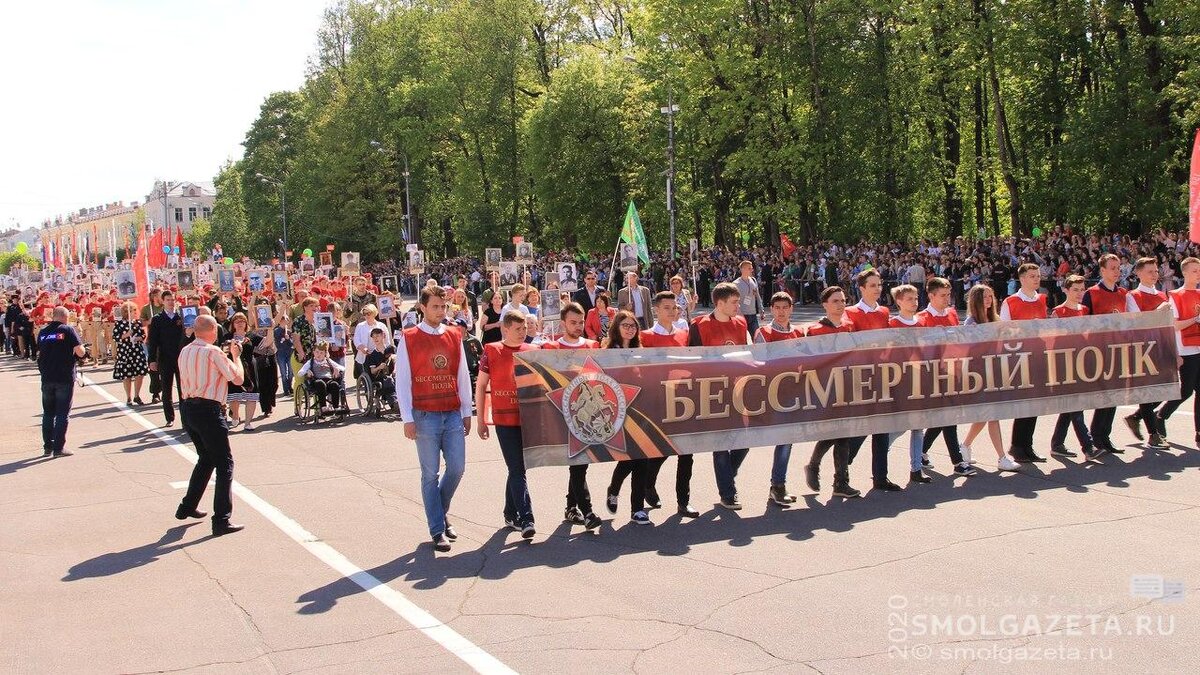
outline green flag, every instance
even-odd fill
[[[620,238],[623,242],[636,245],[639,258],[643,264],[649,264],[648,246],[646,240],[635,204],[632,200],[629,205],[622,229]]]

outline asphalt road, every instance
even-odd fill
[[[109,397],[125,398],[104,370],[87,373],[100,385],[77,389],[68,444],[74,458],[40,459],[38,378],[31,364],[3,356],[0,363],[0,598],[0,671],[21,673],[453,672],[844,672],[1193,672],[1199,636],[1200,453],[1193,448],[1194,417],[1181,412],[1170,421],[1172,448],[1156,452],[1136,444],[1119,422],[1114,439],[1129,451],[1094,464],[1057,459],[1010,474],[995,473],[993,452],[976,447],[980,476],[955,479],[941,443],[933,451],[935,482],[849,501],[804,491],[801,468],[811,444],[797,446],[789,485],[802,499],[790,509],[767,505],[770,450],[755,449],[740,472],[741,513],[720,510],[708,458],[698,458],[692,497],[703,516],[682,523],[669,507],[652,513],[651,528],[630,524],[626,501],[595,535],[561,524],[567,472],[562,468],[534,469],[529,477],[539,532],[530,544],[500,526],[504,467],[496,443],[468,440],[468,469],[451,511],[461,537],[450,554],[434,554],[424,524],[415,454],[396,421],[355,418],[344,424],[300,428],[287,416],[289,400],[255,432],[235,432],[235,520],[248,525],[242,533],[212,539],[207,523],[172,519],[190,468],[182,431],[161,432],[162,410],[147,405],[132,413]],[[603,465],[590,469],[592,496],[600,503],[611,469]],[[893,478],[907,476],[905,438],[890,453]],[[852,483],[869,489],[869,462],[859,459],[852,468]],[[1053,419],[1041,419],[1036,438],[1045,452]],[[659,489],[669,496],[674,470],[668,462]]]

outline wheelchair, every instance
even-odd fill
[[[356,406],[364,416],[373,416],[381,419],[386,411],[395,411],[394,401],[384,401],[379,386],[371,378],[368,373],[364,372],[357,379],[355,392]]]
[[[348,406],[349,401],[343,389],[343,407],[328,413],[323,413],[318,407],[316,394],[310,390],[307,380],[301,382],[301,396],[295,397],[295,415],[301,423],[307,422],[316,423],[331,419],[344,422],[350,413]]]

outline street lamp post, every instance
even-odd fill
[[[673,102],[673,87],[668,80],[668,101],[666,106],[660,108],[660,112],[667,117],[668,125],[668,145],[667,149],[668,161],[668,168],[665,174],[666,178],[666,194],[669,222],[669,246],[671,259],[675,260],[677,255],[676,234],[676,213],[674,197],[675,161],[674,118],[681,108]],[[624,61],[634,64],[641,65],[639,61],[631,55],[623,56]]]
[[[256,177],[265,184],[274,185],[279,191],[281,199],[282,244],[281,258],[286,266],[288,260],[288,242],[286,212],[286,193],[283,182],[281,180],[259,173],[255,173]]]
[[[411,214],[411,202],[409,181],[410,175],[408,158],[406,153],[398,151],[404,162],[404,169],[402,175],[404,180],[405,212],[402,217],[404,221],[404,237],[407,243],[413,243],[415,233],[413,229]],[[380,141],[371,140],[369,144],[382,154],[386,155],[387,152]]]

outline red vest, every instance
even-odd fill
[[[1083,316],[1087,316],[1089,313],[1088,308],[1082,305],[1077,309],[1070,309],[1065,304],[1061,304],[1052,310],[1052,313],[1055,318],[1066,318]]]
[[[577,345],[567,345],[563,343],[559,340],[548,342],[541,345],[541,349],[593,349],[599,347],[599,342],[585,338],[581,338],[581,344]]]
[[[856,306],[847,308],[844,313],[847,321],[852,324],[854,332],[887,328],[889,324],[890,313],[887,307],[880,305],[873,311],[864,311]]]
[[[501,341],[484,345],[484,352],[488,365],[490,406],[492,423],[496,425],[511,426],[521,426],[515,377],[515,353],[534,350],[538,348],[531,344],[523,343],[517,348],[507,347]]]
[[[1008,309],[1010,320],[1026,320],[1047,318],[1047,300],[1045,295],[1039,294],[1036,301],[1030,302],[1015,294],[1005,298],[1004,304]]]
[[[955,309],[952,307],[947,309],[945,314],[940,316],[934,314],[927,310],[919,311],[917,316],[923,327],[946,327],[959,325],[959,319]]]
[[[1170,299],[1174,304],[1180,320],[1194,319],[1200,311],[1200,289],[1177,289],[1170,292]],[[1181,331],[1181,340],[1184,346],[1196,347],[1200,345],[1200,325],[1193,324]]]
[[[1114,292],[1101,288],[1098,284],[1086,290],[1086,294],[1090,301],[1092,315],[1097,315],[1113,313],[1122,313],[1126,311],[1126,300],[1127,290],[1119,286]]]
[[[843,318],[843,323],[839,326],[835,327],[827,325],[821,321],[815,322],[805,327],[805,335],[809,337],[836,333],[851,332],[855,330],[854,326]]]
[[[414,409],[426,412],[448,412],[460,409],[460,401],[457,383],[460,359],[462,351],[461,336],[457,330],[446,330],[440,335],[432,335],[415,326],[403,331],[412,379],[412,404]]]
[[[643,347],[651,348],[656,347],[682,347],[687,346],[687,341],[688,333],[684,330],[675,330],[669,335],[660,334],[652,330],[645,330],[640,332],[640,342]]]
[[[924,327],[919,315],[916,316],[917,323],[912,324],[908,324],[902,321],[899,315],[891,317],[890,316],[888,326],[891,328],[913,328]]]
[[[1160,291],[1152,293],[1147,293],[1136,289],[1130,292],[1136,304],[1142,312],[1151,311],[1159,307],[1167,301],[1166,294]]]
[[[746,319],[742,316],[735,316],[728,321],[723,322],[715,319],[711,313],[696,318],[693,323],[699,332],[702,345],[707,346],[746,345],[748,333]]]
[[[758,334],[762,336],[763,341],[768,343],[782,341],[804,337],[803,331],[799,328],[792,328],[791,326],[789,331],[785,332],[777,330],[770,324],[759,326]]]

